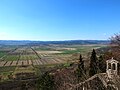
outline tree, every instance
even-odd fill
[[[119,46],[120,48],[120,33],[116,34],[110,38],[111,42],[112,45]]]
[[[92,76],[96,74],[98,70],[97,62],[97,58],[95,50],[93,49],[90,60],[90,66],[89,75]]]
[[[106,65],[102,55],[100,55],[99,58],[98,62],[98,66],[100,71],[99,73],[104,73],[106,70]]]
[[[79,69],[84,70],[84,62],[81,54],[80,54],[78,66]]]
[[[120,33],[119,33],[117,34],[116,34],[110,38],[111,44],[110,42],[111,48],[111,52],[113,56],[111,56],[115,58],[114,59],[120,60]]]
[[[54,90],[54,79],[52,75],[51,75],[47,72],[41,76],[37,82],[37,89],[40,90]]]
[[[85,73],[84,68],[84,62],[82,56],[83,55],[80,55],[78,65],[78,67],[76,71],[78,80],[79,83],[80,78],[84,76]]]

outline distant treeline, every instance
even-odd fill
[[[0,45],[42,45],[55,44],[68,45],[79,44],[84,45],[87,44],[85,45],[90,44],[108,44],[111,42],[108,40],[75,40],[61,41],[36,41],[22,40],[0,40]]]

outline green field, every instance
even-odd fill
[[[106,45],[72,45],[74,46],[70,45],[72,46],[64,46],[67,48],[72,48],[76,50],[59,50],[63,52],[59,54],[72,54],[76,53],[87,54],[87,53],[92,51],[92,49],[96,49],[100,48],[107,47]]]
[[[17,47],[17,50],[15,45],[15,47],[11,46],[3,47],[0,48],[0,57],[2,57],[0,63],[0,75],[2,75],[2,81],[5,80],[7,80],[9,75],[13,74],[22,73],[34,73],[34,72],[38,73],[38,69],[36,69],[40,67],[42,68],[47,67],[48,69],[51,68],[58,66],[59,67],[66,67],[70,66],[70,64],[77,61],[79,57],[73,55],[76,54],[82,54],[83,56],[88,54],[88,53],[92,51],[92,49],[96,49],[100,48],[107,47],[107,45],[56,45],[46,45],[44,46],[35,46],[29,47],[25,46],[21,47]]]

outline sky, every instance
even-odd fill
[[[107,40],[113,35],[120,32],[120,0],[0,0],[0,40],[32,40],[49,41],[70,40]]]

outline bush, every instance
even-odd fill
[[[37,89],[40,90],[54,90],[54,79],[52,75],[51,75],[47,72],[43,74],[38,80],[37,85]]]

